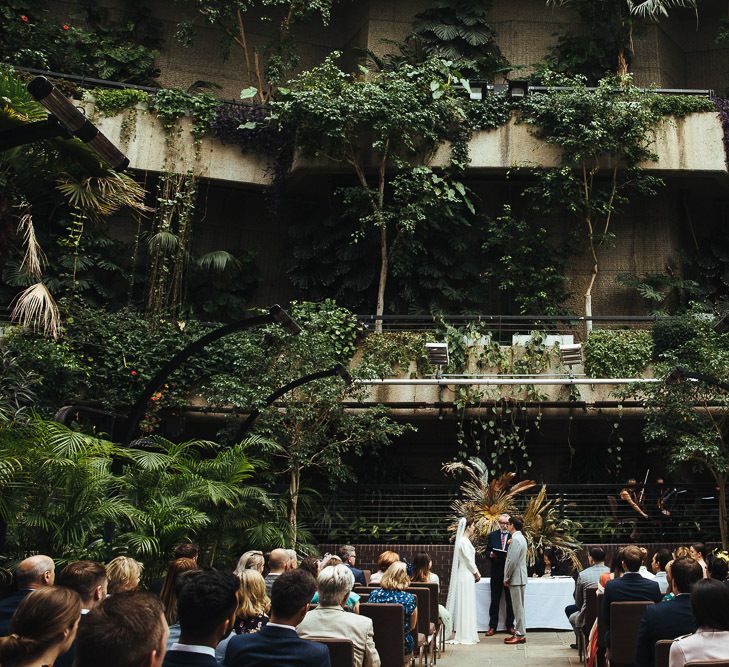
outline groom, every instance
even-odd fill
[[[515,634],[505,639],[504,644],[519,644],[526,643],[525,628],[525,616],[524,599],[525,587],[528,579],[526,562],[527,548],[527,542],[521,531],[523,527],[523,517],[515,515],[509,518],[508,527],[511,537],[504,569],[504,586],[509,590],[513,607],[515,623]]]

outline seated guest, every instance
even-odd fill
[[[643,547],[639,547],[642,557],[642,563],[638,571],[640,575],[647,579],[652,580],[656,580],[656,576],[653,572],[648,570],[647,566],[648,558],[648,553],[647,549]]]
[[[89,561],[78,561],[69,564],[60,572],[58,579],[58,584],[69,588],[77,592],[81,599],[81,617],[79,625],[83,628],[87,615],[107,597],[107,591],[108,583],[105,566],[100,563]],[[56,662],[56,667],[72,667],[75,655],[75,642],[65,654],[61,655]]]
[[[76,648],[76,667],[161,667],[165,656],[167,633],[167,625],[159,598],[153,594],[135,591],[122,593],[108,597],[86,616],[82,631],[78,633]]]
[[[729,564],[724,560],[713,554],[707,561],[708,571],[709,577],[723,582],[727,581],[729,574]]]
[[[197,566],[199,554],[199,547],[195,544],[187,542],[176,545],[173,554],[172,561],[182,558],[188,558],[194,560]],[[164,584],[164,577],[159,577],[152,582],[148,590],[156,595],[160,595]]]
[[[316,579],[318,576],[321,568],[319,559],[313,556],[308,556],[303,559],[299,565],[299,569],[303,569],[309,572]]]
[[[181,578],[189,572],[198,570],[196,559],[186,558],[178,558],[170,563],[164,582],[160,597],[168,627],[167,642],[167,646],[177,641],[180,635],[180,627],[177,621],[177,594],[180,588],[180,584]]]
[[[412,582],[434,583],[438,584],[440,583],[438,575],[431,571],[432,565],[432,561],[428,553],[424,552],[418,552],[413,559],[413,573]]]
[[[619,549],[612,557],[609,572],[603,572],[600,576],[598,583],[598,592],[604,592],[604,588],[607,582],[621,577],[624,572],[623,567],[623,553],[624,547]]]
[[[36,555],[25,559],[18,564],[15,571],[15,580],[17,591],[4,599],[0,600],[0,636],[8,635],[10,620],[21,601],[31,592],[44,587],[53,586],[55,579],[55,566],[53,561],[50,557],[42,555]]]
[[[0,638],[0,664],[4,667],[27,667],[39,665],[53,665],[58,656],[68,651],[76,636],[81,608],[81,601],[77,592],[61,587],[45,587],[24,598],[19,604],[10,623],[11,635]]]
[[[406,563],[397,561],[390,566],[385,573],[380,583],[381,588],[373,591],[368,599],[369,603],[389,603],[402,605],[404,610],[405,645],[404,649],[405,655],[414,653],[416,643],[412,632],[417,626],[417,601],[415,595],[404,591],[410,584],[410,580],[407,575]]]
[[[667,549],[663,548],[659,548],[654,554],[652,559],[651,568],[655,576],[655,580],[658,582],[661,593],[665,595],[669,589],[666,567],[672,559],[671,552]]]
[[[345,611],[350,611],[359,614],[359,603],[361,596],[357,593],[350,590],[349,594],[345,602],[344,607]],[[320,571],[322,572],[327,569],[338,566],[343,564],[341,560],[338,556],[332,556],[326,561],[326,565],[322,566]],[[317,591],[314,595],[311,601],[311,604],[315,605],[319,604],[319,592]]]
[[[265,561],[262,551],[255,550],[246,552],[241,556],[233,573],[239,577],[241,572],[247,569],[253,569],[257,571],[261,574],[263,574]]]
[[[704,577],[708,577],[708,570],[706,562],[706,548],[704,543],[697,542],[691,545],[689,549],[691,557],[695,559],[701,565],[704,572]]]
[[[324,568],[318,578],[319,606],[308,613],[297,629],[299,636],[305,638],[337,638],[350,639],[354,646],[354,667],[379,667],[380,659],[374,644],[373,622],[370,618],[346,613],[344,609],[354,583],[354,577],[350,569],[344,564],[333,566]]]
[[[281,574],[289,569],[289,563],[290,557],[286,549],[273,549],[270,554],[268,562],[269,572],[265,577],[266,591],[269,596],[271,596],[272,585]]]
[[[364,571],[355,567],[356,557],[356,549],[351,545],[342,545],[339,550],[339,555],[345,565],[350,568],[354,577],[355,583],[363,586],[367,586]]]
[[[601,623],[605,631],[605,646],[610,647],[610,606],[613,602],[646,600],[656,602],[660,601],[662,596],[657,582],[646,579],[640,575],[638,571],[642,563],[643,557],[639,547],[630,544],[623,549],[622,561],[625,572],[620,578],[609,581],[605,584],[605,590],[601,614]]]
[[[563,576],[568,574],[568,568],[566,564],[560,561],[554,549],[548,547],[543,550],[542,558],[535,563],[535,576],[542,577],[546,577]]]
[[[246,570],[240,575],[239,601],[234,629],[236,634],[245,634],[257,632],[268,622],[268,614],[270,610],[271,602],[267,594],[263,577],[255,570]]]
[[[116,593],[137,590],[143,569],[143,564],[134,559],[124,556],[120,556],[115,558],[106,565],[106,571],[108,582],[108,592],[110,595]]]
[[[296,551],[293,549],[285,549],[286,552],[289,558],[287,565],[287,570],[296,569],[298,566],[298,557]]]
[[[385,551],[379,555],[377,563],[378,570],[371,575],[370,580],[370,585],[379,584],[384,574],[393,563],[400,561],[400,557],[398,553],[393,551]]]
[[[702,579],[695,585],[691,595],[691,605],[698,628],[694,634],[678,638],[672,645],[670,650],[669,667],[684,667],[685,663],[718,660],[729,660],[729,588],[720,582],[713,579]]]
[[[233,625],[238,600],[239,580],[234,574],[215,570],[203,571],[199,570],[188,573],[185,577],[179,591],[177,603],[178,615],[181,631],[179,641],[171,645],[165,656],[163,667],[184,667],[188,666],[217,667],[216,648],[221,640],[228,636]]]
[[[588,567],[580,572],[576,580],[574,595],[575,604],[565,607],[565,613],[574,630],[577,640],[580,632],[584,632],[585,618],[587,611],[587,590],[592,587],[596,587],[601,575],[609,572],[608,568],[604,565],[605,553],[601,547],[590,547],[588,554]],[[577,648],[577,643],[571,644],[571,648]]]
[[[691,557],[690,547],[686,546],[678,546],[673,552],[673,558],[676,559],[686,557]]]
[[[329,649],[322,644],[299,638],[295,629],[302,621],[307,613],[309,603],[316,589],[316,582],[309,572],[299,569],[295,569],[281,574],[275,579],[272,588],[270,621],[256,633],[236,635],[230,639],[225,656],[225,666],[230,667],[330,667]]]
[[[696,630],[696,622],[691,609],[690,594],[693,587],[703,576],[702,569],[696,561],[690,558],[683,558],[673,562],[671,570],[671,584],[675,597],[670,601],[646,607],[640,623],[636,647],[636,666],[641,667],[654,667],[654,647],[658,640],[673,639]]]

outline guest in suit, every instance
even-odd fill
[[[502,553],[507,550],[510,537],[508,525],[509,514],[503,514],[498,517],[499,529],[492,532],[488,535],[486,553],[491,561],[490,589],[491,598],[489,610],[489,628],[485,636],[493,636],[498,628],[498,621],[501,597],[503,593],[506,603],[506,631],[512,633],[514,626],[514,614],[509,589],[503,586],[504,576],[504,567],[506,560],[506,553]]]
[[[354,647],[354,667],[379,667],[380,659],[374,643],[373,623],[371,619],[357,614],[347,613],[344,609],[350,592],[354,584],[354,577],[350,569],[344,564],[324,568],[318,578],[319,605],[316,609],[309,611],[297,629],[299,636],[304,638],[317,637],[350,639]]]
[[[684,558],[673,562],[671,570],[671,584],[675,596],[672,600],[647,607],[644,612],[639,629],[636,648],[636,666],[641,667],[654,667],[655,643],[660,640],[673,639],[696,630],[696,622],[690,605],[690,593],[693,587],[703,576],[702,567],[692,558]]]
[[[121,593],[108,597],[89,613],[77,637],[75,667],[141,667],[161,667],[165,656],[168,628],[159,598],[151,593],[134,591]]]
[[[625,601],[635,601],[646,600],[658,603],[662,597],[658,583],[654,580],[647,579],[640,575],[638,571],[643,561],[643,557],[640,548],[634,545],[628,545],[623,549],[622,560],[624,574],[619,578],[608,581],[605,585],[605,590],[601,615],[601,622],[605,630],[605,646],[609,647],[610,627],[610,606],[612,602]]]
[[[50,557],[42,555],[35,555],[21,561],[16,568],[15,573],[16,592],[0,601],[0,636],[7,635],[9,631],[10,621],[21,601],[32,591],[48,586],[53,586],[55,579],[55,566],[53,561]]]
[[[354,546],[350,545],[342,545],[339,550],[339,555],[343,562],[351,571],[354,577],[354,582],[359,585],[366,586],[366,579],[363,570],[354,567],[356,560],[356,551]]]
[[[27,596],[20,602],[11,622],[10,629],[13,633],[8,636],[0,638],[0,663],[5,667],[24,667],[30,665],[53,665],[57,657],[67,651],[76,637],[81,607],[81,600],[76,592],[62,587],[45,587]]]
[[[669,667],[684,667],[685,663],[715,660],[729,660],[729,589],[723,583],[713,579],[702,579],[695,585],[691,595],[691,605],[698,628],[694,634],[679,638],[670,646]]]
[[[577,636],[579,632],[583,632],[587,607],[587,589],[591,587],[597,587],[601,575],[610,571],[604,563],[605,557],[605,551],[600,547],[590,547],[588,554],[588,567],[580,572],[576,581],[574,594],[575,604],[566,607],[565,612]],[[571,644],[571,648],[577,648],[577,644]]]
[[[296,569],[280,574],[272,585],[271,608],[271,618],[267,625],[255,634],[238,635],[231,638],[226,651],[224,664],[228,667],[330,667],[329,651],[326,646],[319,643],[302,639],[296,634],[296,628],[303,620],[307,613],[308,605],[316,589],[316,582],[309,572],[300,569]]]
[[[198,570],[186,575],[180,588],[177,603],[181,633],[179,641],[171,645],[165,656],[163,667],[217,667],[215,649],[219,642],[230,634],[234,622],[238,600],[239,580],[233,573],[213,570],[206,571]]]
[[[509,517],[508,526],[511,536],[504,568],[504,576],[503,585],[509,589],[514,613],[515,634],[505,639],[504,644],[519,644],[526,643],[524,595],[528,577],[526,562],[527,550],[527,544],[526,539],[522,533],[523,523],[523,518],[518,515]]]
[[[107,597],[108,583],[105,566],[100,563],[85,560],[70,563],[59,573],[58,584],[76,591],[81,598],[81,616],[79,625],[81,629],[85,624],[86,616]],[[74,664],[75,652],[75,643],[73,643],[67,652],[59,657],[55,663],[56,667],[70,667]]]

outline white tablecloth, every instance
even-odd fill
[[[574,594],[575,582],[570,576],[565,578],[530,578],[525,591],[526,627],[565,630],[572,630],[571,626],[564,612],[565,607],[574,603]],[[477,621],[478,631],[487,631],[489,626],[489,609],[491,597],[491,587],[489,578],[482,578],[476,585]],[[502,594],[499,621],[499,630],[505,630],[505,598]]]

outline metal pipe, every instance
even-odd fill
[[[525,378],[476,377],[472,378],[434,378],[420,379],[398,378],[374,379],[354,379],[354,384],[375,386],[386,385],[433,386],[468,385],[502,386],[507,385],[545,385],[560,386],[583,385],[621,385],[639,383],[662,383],[664,379],[654,378],[548,378],[538,377],[529,379]]]

